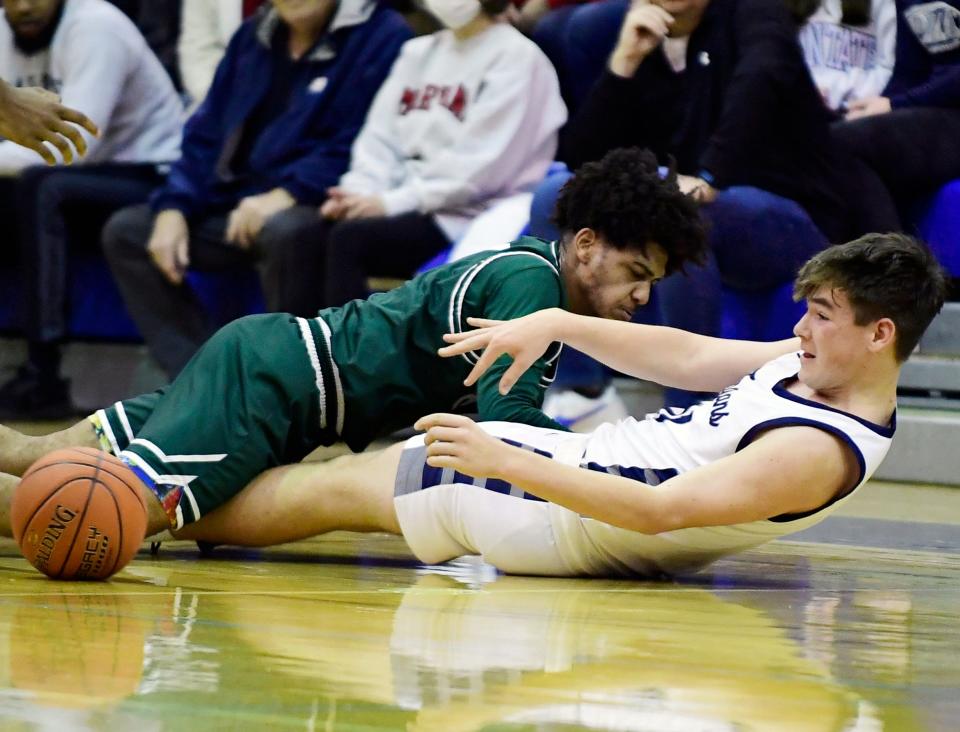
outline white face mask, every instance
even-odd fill
[[[457,29],[466,25],[479,15],[481,8],[479,0],[423,0],[426,9],[446,27],[452,29]]]

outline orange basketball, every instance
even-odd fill
[[[105,579],[124,567],[137,552],[145,536],[147,520],[146,506],[140,492],[141,483],[129,468],[110,454],[91,448],[69,448],[55,451],[38,460],[27,470],[14,493],[11,506],[11,523],[14,536],[27,560],[43,573],[55,579]]]

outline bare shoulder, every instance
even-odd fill
[[[742,451],[746,457],[767,468],[775,479],[787,489],[798,489],[808,505],[794,508],[798,511],[817,508],[834,498],[852,490],[860,479],[861,470],[858,455],[850,445],[840,436],[813,426],[795,425],[771,429],[763,433]]]

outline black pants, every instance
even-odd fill
[[[222,214],[203,216],[190,222],[189,242],[190,268],[202,271],[225,271],[258,267],[268,310],[307,316],[314,314],[324,302],[317,284],[322,278],[324,262],[322,246],[328,226],[319,216],[315,206],[295,206],[268,218],[249,251],[225,242],[227,216]],[[104,228],[103,241],[104,250],[128,309],[152,353],[171,378],[179,373],[192,356],[219,325],[211,321],[193,290],[187,284],[175,285],[165,279],[148,254],[147,247],[154,223],[154,214],[148,205],[139,205],[117,212]]]
[[[30,343],[55,343],[65,337],[67,325],[68,255],[72,248],[98,249],[101,229],[111,214],[118,209],[145,199],[163,178],[153,164],[105,164],[73,167],[32,167],[5,183],[4,192],[16,201],[15,221],[18,233],[20,266],[23,273],[21,303],[24,331]]]
[[[437,225],[432,215],[411,212],[394,216],[341,221],[330,228],[326,243],[326,269],[324,279],[325,307],[339,306],[350,300],[368,296],[367,279],[372,276],[389,277],[410,277],[423,264],[450,245],[449,239]]]
[[[875,231],[900,231],[904,229],[901,213],[917,200],[930,195],[947,182],[960,177],[960,109],[904,108],[858,120],[837,122],[833,125],[831,133],[840,151],[851,155],[864,166],[853,172],[856,184],[855,203],[869,222],[868,229]]]

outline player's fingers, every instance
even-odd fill
[[[504,351],[495,348],[487,347],[483,352],[475,365],[464,381],[464,385],[468,387],[474,385],[481,376],[482,376]]]
[[[459,343],[468,339],[472,339],[486,331],[486,329],[478,329],[476,330],[472,330],[450,333],[445,333],[442,337],[445,342],[453,344],[454,343]]]
[[[445,469],[451,469],[455,470],[460,467],[460,462],[458,458],[453,456],[439,455],[432,456],[427,456],[426,463],[431,467]]]
[[[426,454],[428,457],[433,456],[441,456],[458,457],[459,455],[458,445],[456,443],[439,441],[436,441],[426,446]]]
[[[530,366],[532,362],[530,363],[514,360],[501,377],[498,387],[501,395],[506,395]]]
[[[426,441],[429,445],[437,442],[453,444],[462,435],[459,427],[439,425],[431,427],[427,432],[426,437]]]
[[[39,154],[48,165],[55,165],[57,162],[56,158],[48,147],[44,143],[43,139],[36,139],[24,144],[27,147],[33,150]]]
[[[78,125],[82,127],[95,136],[99,137],[100,133],[98,126],[89,118],[85,115],[78,111],[64,106],[59,106],[56,111],[61,120]]]
[[[74,153],[69,141],[64,137],[56,132],[52,131],[48,131],[44,136],[45,141],[57,148],[60,152],[64,164],[72,164],[74,157]]]
[[[416,430],[423,431],[429,430],[432,427],[440,425],[449,426],[461,426],[472,421],[461,415],[445,413],[433,413],[424,416],[417,420],[414,426]]]
[[[488,328],[496,326],[507,321],[500,320],[488,319],[476,317],[467,317],[467,323],[477,328]]]
[[[71,124],[63,123],[59,123],[56,127],[57,132],[61,135],[67,138],[76,150],[77,154],[81,157],[85,155],[87,151],[87,143],[86,139],[77,127]]]
[[[439,355],[446,357],[454,356],[473,351],[482,351],[487,345],[488,339],[471,337],[463,339],[448,346],[445,346],[438,349]]]

